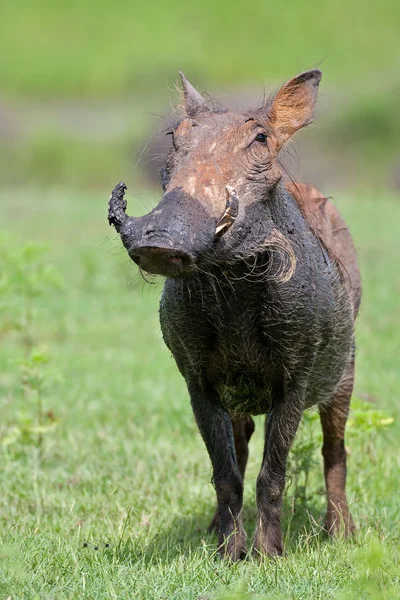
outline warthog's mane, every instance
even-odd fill
[[[242,262],[249,267],[249,271],[244,277],[250,281],[258,281],[280,283],[284,283],[289,281],[295,272],[297,260],[293,247],[289,240],[277,229],[273,228],[267,236],[249,242],[247,246],[233,251],[231,257],[226,262],[227,265],[233,265]],[[265,261],[260,260],[261,256]]]

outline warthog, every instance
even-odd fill
[[[278,160],[279,150],[296,131],[312,122],[321,72],[313,69],[291,79],[261,108],[240,112],[211,107],[181,73],[184,114],[170,131],[172,144],[161,178],[164,194],[158,206],[141,218],[127,217],[123,182],[114,189],[109,205],[109,222],[116,228],[132,260],[144,271],[166,277],[160,308],[160,320],[164,338],[187,384],[195,418],[211,459],[218,506],[210,528],[219,532],[220,553],[234,561],[246,556],[246,537],[242,522],[243,481],[248,455],[248,444],[255,427],[251,415],[266,414],[265,443],[261,469],[256,484],[258,514],[253,548],[259,554],[282,555],[281,515],[288,454],[305,408],[316,406],[319,410],[324,439],[322,448],[328,502],[325,528],[331,533],[343,530],[347,536],[354,528],[345,495],[346,463],[344,435],[354,377],[354,321],[360,302],[360,282],[354,248],[348,229],[333,204],[313,187],[288,181]]]

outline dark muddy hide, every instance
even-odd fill
[[[348,535],[354,528],[345,495],[346,461],[344,434],[354,376],[354,320],[359,302],[359,277],[351,238],[335,208],[312,187],[287,183],[277,159],[281,146],[295,132],[312,121],[320,75],[316,69],[291,79],[265,107],[240,113],[209,110],[201,95],[181,75],[186,113],[173,130],[171,150],[162,173],[163,197],[159,205],[146,216],[135,220],[125,215],[124,183],[116,187],[109,202],[109,222],[116,227],[131,258],[141,269],[167,277],[160,305],[160,319],[164,339],[186,381],[196,420],[211,458],[218,506],[210,527],[219,532],[220,553],[235,561],[246,556],[247,549],[241,517],[244,474],[248,455],[248,443],[255,427],[250,415],[266,414],[265,445],[261,469],[257,482],[258,515],[253,548],[256,553],[282,555],[281,513],[288,454],[304,410],[313,405],[319,407],[324,437],[323,451],[328,499],[326,526],[331,534],[342,529]]]

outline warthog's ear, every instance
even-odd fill
[[[179,74],[181,81],[184,98],[185,107],[185,111],[188,117],[192,117],[196,116],[196,114],[202,111],[207,110],[206,103],[203,97],[190,83],[185,77],[183,73],[180,70]]]
[[[318,89],[322,74],[320,70],[315,69],[303,73],[290,80],[278,91],[269,107],[268,114],[268,120],[278,134],[279,140],[279,145],[281,145],[292,135],[299,129],[309,124],[313,121]]]

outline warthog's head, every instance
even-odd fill
[[[312,122],[321,72],[314,69],[291,79],[261,108],[241,112],[209,108],[201,94],[180,73],[184,100],[184,115],[169,132],[172,138],[172,144],[161,177],[164,194],[158,206],[142,218],[134,219],[125,215],[124,184],[117,186],[110,200],[109,220],[121,234],[121,238],[132,260],[147,272],[172,277],[184,275],[196,269],[197,265],[218,261],[219,256],[227,255],[227,249],[242,246],[250,230],[259,227],[253,220],[257,212],[253,209],[262,202],[266,209],[263,236],[267,232],[268,212],[268,200],[282,177],[283,172],[277,160],[281,147],[296,131]]]

